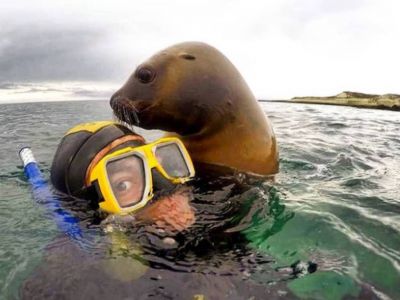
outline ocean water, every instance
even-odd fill
[[[112,239],[90,222],[90,216],[74,211],[82,220],[82,227],[95,235],[97,242],[89,241],[84,251],[59,232],[48,213],[32,199],[30,187],[25,180],[17,152],[23,146],[31,146],[44,173],[48,177],[52,159],[58,143],[65,131],[76,123],[113,118],[107,101],[61,102],[0,105],[0,225],[0,299],[56,298],[61,296],[84,300],[88,292],[94,299],[114,295],[118,298],[143,299],[188,299],[196,294],[205,294],[207,299],[222,299],[222,295],[232,299],[274,299],[400,299],[400,116],[398,112],[341,107],[267,102],[261,104],[273,123],[280,150],[280,172],[274,182],[253,182],[244,189],[236,191],[231,180],[210,178],[193,184],[199,220],[193,240],[184,255],[180,253],[181,248],[159,250],[157,239],[148,236],[148,232],[132,233],[131,239],[146,237],[140,253],[129,253],[125,246],[115,251]],[[210,234],[209,228],[226,223],[227,219],[236,225],[228,229],[233,235]],[[150,140],[160,136],[160,131],[137,130]],[[227,204],[242,202],[244,206],[233,214]],[[144,265],[150,275],[136,276],[132,270],[142,270]],[[132,294],[132,285],[143,290],[141,294]],[[151,262],[145,264],[138,256]],[[212,251],[203,250],[211,247]]]

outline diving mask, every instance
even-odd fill
[[[135,212],[146,205],[153,198],[153,174],[152,170],[155,169],[166,179],[175,184],[183,183],[193,177],[195,173],[192,161],[184,145],[178,138],[172,137],[160,139],[152,143],[136,147],[126,147],[106,155],[90,166],[87,173],[86,186],[95,191],[100,209],[109,213],[118,214],[125,214]]]

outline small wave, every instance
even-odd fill
[[[349,178],[351,179],[346,179],[340,183],[340,185],[348,188],[355,189],[371,189],[371,190],[380,188],[379,184],[376,183],[366,178]]]

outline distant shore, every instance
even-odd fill
[[[275,102],[295,103],[314,104],[330,105],[349,106],[363,108],[383,109],[390,110],[400,111],[400,95],[394,94],[377,95],[373,94],[368,94],[352,92],[343,92],[335,96],[323,97],[306,96],[308,97],[295,97],[290,100],[276,100]],[[259,100],[262,102],[267,100]]]

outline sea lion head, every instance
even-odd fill
[[[278,172],[278,151],[275,136],[268,118],[263,111],[240,73],[226,57],[216,49],[206,44],[197,42],[187,42],[175,45],[159,52],[137,67],[126,83],[112,96],[110,103],[116,116],[127,123],[147,129],[158,129],[179,135],[189,152],[194,162],[227,167],[237,170],[264,175],[270,175]]]
[[[245,93],[252,95],[239,73],[229,60],[216,49],[204,43],[196,42],[187,42],[172,46],[156,54],[146,61],[138,66],[128,80],[112,97],[110,101],[111,106],[118,118],[130,124],[139,126],[146,129],[159,129],[171,132],[175,132],[183,136],[198,133],[208,127],[216,128],[211,119],[223,118],[227,120],[234,118],[236,113],[233,98],[240,97]]]

